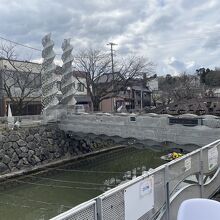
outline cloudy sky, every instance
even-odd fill
[[[86,47],[101,48],[107,52],[109,49],[107,43],[111,41],[117,44],[115,48],[117,56],[122,56],[135,54],[146,57],[153,61],[157,66],[157,72],[160,76],[162,74],[175,73],[186,71],[193,72],[197,68],[202,66],[212,68],[220,65],[220,0],[9,0],[0,0],[0,36],[24,44],[41,49],[41,39],[47,33],[51,32],[54,41],[56,45],[55,50],[57,53],[61,53],[60,46],[64,38],[71,38],[72,45],[74,46],[74,53],[81,49]],[[33,60],[39,60],[41,56],[41,52],[23,48],[18,45],[17,50],[19,54],[30,54]]]

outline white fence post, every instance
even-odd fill
[[[167,165],[165,165],[165,170],[164,168],[165,174],[164,172],[165,180],[165,184],[166,200],[166,219],[169,220],[170,220],[170,202],[169,187],[169,166]]]
[[[204,167],[202,166],[204,166],[203,159],[203,150],[201,147],[200,152],[200,162],[199,160],[200,164],[200,170],[199,177],[200,191],[200,197],[203,198],[204,196],[204,175],[203,171]]]
[[[103,219],[102,206],[102,199],[99,197],[97,197],[96,202],[97,216],[97,220],[102,220]]]

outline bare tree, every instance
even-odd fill
[[[118,95],[120,91],[124,91],[130,85],[134,79],[143,77],[143,73],[148,75],[152,74],[154,65],[150,62],[142,58],[133,56],[124,60],[120,61],[114,63],[114,68],[116,71],[112,73],[111,59],[109,55],[104,54],[101,50],[88,49],[80,52],[76,57],[74,61],[75,66],[76,70],[82,73],[86,79],[84,82],[77,77],[78,81],[83,84],[91,98],[92,104],[95,111],[99,110],[99,107],[102,100],[114,97]]]
[[[41,65],[36,64],[26,61],[18,61],[15,52],[15,47],[11,45],[2,45],[0,49],[0,55],[2,60],[4,64],[0,69],[0,78],[2,82],[0,88],[5,96],[10,100],[10,102],[13,106],[14,113],[17,115],[21,115],[24,108],[31,102],[40,97],[41,71]]]
[[[173,97],[175,101],[180,101],[184,99],[189,100],[187,99],[197,98],[199,97],[201,90],[199,85],[197,85],[196,78],[195,76],[191,76],[185,73],[183,73],[177,78],[174,89],[173,90]]]
[[[201,98],[202,97],[204,92],[204,88],[200,86],[199,80],[196,76],[192,75],[189,75],[185,73],[183,73],[179,75],[181,76],[176,76],[172,77],[171,75],[167,75],[164,79],[163,77],[161,84],[160,82],[160,88],[163,92],[163,97],[166,101],[164,104],[166,105],[171,103],[172,102],[179,102],[185,100]]]
[[[175,77],[173,77],[169,74],[167,74],[166,77],[159,77],[159,89],[161,92],[159,99],[164,107],[165,106],[168,105],[174,101],[174,95],[173,93],[176,87],[177,82],[176,84],[177,78]]]

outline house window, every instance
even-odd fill
[[[84,85],[82,83],[78,83],[77,86],[77,90],[81,92],[84,92]]]

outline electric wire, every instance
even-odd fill
[[[194,40],[201,39],[209,37],[209,35],[207,34],[216,33],[216,31],[211,31],[211,30],[209,31],[205,31],[207,32],[197,34],[193,34],[192,36],[183,37],[174,39],[167,41],[166,41],[162,44],[161,43],[159,44],[155,42],[151,41],[148,42],[151,44],[161,45],[167,44],[168,44],[168,45],[173,43],[175,44],[180,41],[180,42],[185,43],[185,40]],[[30,49],[41,52],[42,50],[37,48],[20,43],[6,38],[1,36],[0,35],[0,39],[5,40],[3,41],[7,41],[14,44],[25,47],[29,49]],[[62,54],[58,54],[56,55],[60,55]]]
[[[37,208],[29,205],[20,205],[16,203],[10,202],[1,202],[0,200],[0,204],[4,205],[17,207],[22,208],[35,209]],[[53,209],[48,209],[43,207],[39,207],[38,209],[46,211],[52,210]]]
[[[17,207],[26,208],[31,208],[31,206],[21,205],[16,204],[16,203],[2,202],[0,200],[0,204],[13,206]],[[47,210],[46,208],[45,210]]]
[[[71,169],[66,169],[58,168],[54,170],[56,170],[69,172],[73,172],[86,173],[93,173],[108,174],[124,174],[124,172],[118,172],[104,171],[87,170],[83,170]]]
[[[9,39],[5,38],[1,36],[0,35],[0,39],[2,39],[3,40],[14,44],[20,46],[30,49],[40,52],[42,52],[42,49],[37,48],[23,44]],[[58,53],[54,53],[57,55],[61,56],[63,54]],[[83,57],[75,57],[74,58],[78,59],[76,58],[80,58],[79,59]],[[105,55],[109,55],[107,53]],[[102,56],[104,57],[106,56]],[[86,58],[85,56],[84,58]],[[88,56],[87,58],[89,58]]]
[[[84,187],[74,187],[70,186],[58,185],[42,184],[43,183],[33,183],[28,181],[16,180],[15,181],[15,182],[27,184],[33,185],[46,187],[57,188],[71,189],[86,190],[97,190],[101,191],[103,190],[98,188]]]
[[[159,43],[152,41],[148,41],[148,43],[147,45],[151,47],[160,46],[180,44],[179,43],[185,44],[185,41],[188,40],[195,40],[204,39],[209,37],[209,34],[216,33],[216,29],[215,31],[210,30],[202,33],[196,34],[194,34],[191,36],[182,37],[174,39],[167,41],[162,42],[164,43]],[[30,49],[40,52],[43,50],[37,48],[20,43],[6,38],[1,36],[0,35],[0,39],[26,48]],[[55,54],[58,55],[62,55],[60,54]],[[218,43],[217,46],[219,45]]]
[[[1,36],[0,35],[0,39],[5,40],[3,41],[7,41],[14,44],[25,47],[29,49],[35,50],[36,51],[40,51],[40,52],[43,50],[35,48],[21,43],[10,40],[5,38]]]
[[[32,177],[31,178],[41,179],[44,180],[48,180],[56,182],[67,183],[77,184],[88,185],[104,186],[114,186],[116,185],[108,184],[110,185],[105,184],[101,184],[92,182],[84,182],[76,181],[62,180],[50,178],[44,177],[39,177],[31,175],[28,175]]]
[[[55,205],[62,206],[67,208],[71,208],[71,206],[68,206],[57,203],[52,203],[39,200],[37,200],[26,198],[21,196],[8,194],[6,193],[0,192],[1,195],[4,195],[9,197],[22,199],[26,201],[39,203],[42,204],[51,205]]]
[[[30,46],[24,44],[14,41],[7,39],[1,36],[0,35],[0,39],[2,39],[3,40],[14,44],[20,46],[30,49],[40,52],[42,52],[42,49],[40,49]],[[60,55],[60,56],[63,54],[56,53],[56,55]]]

